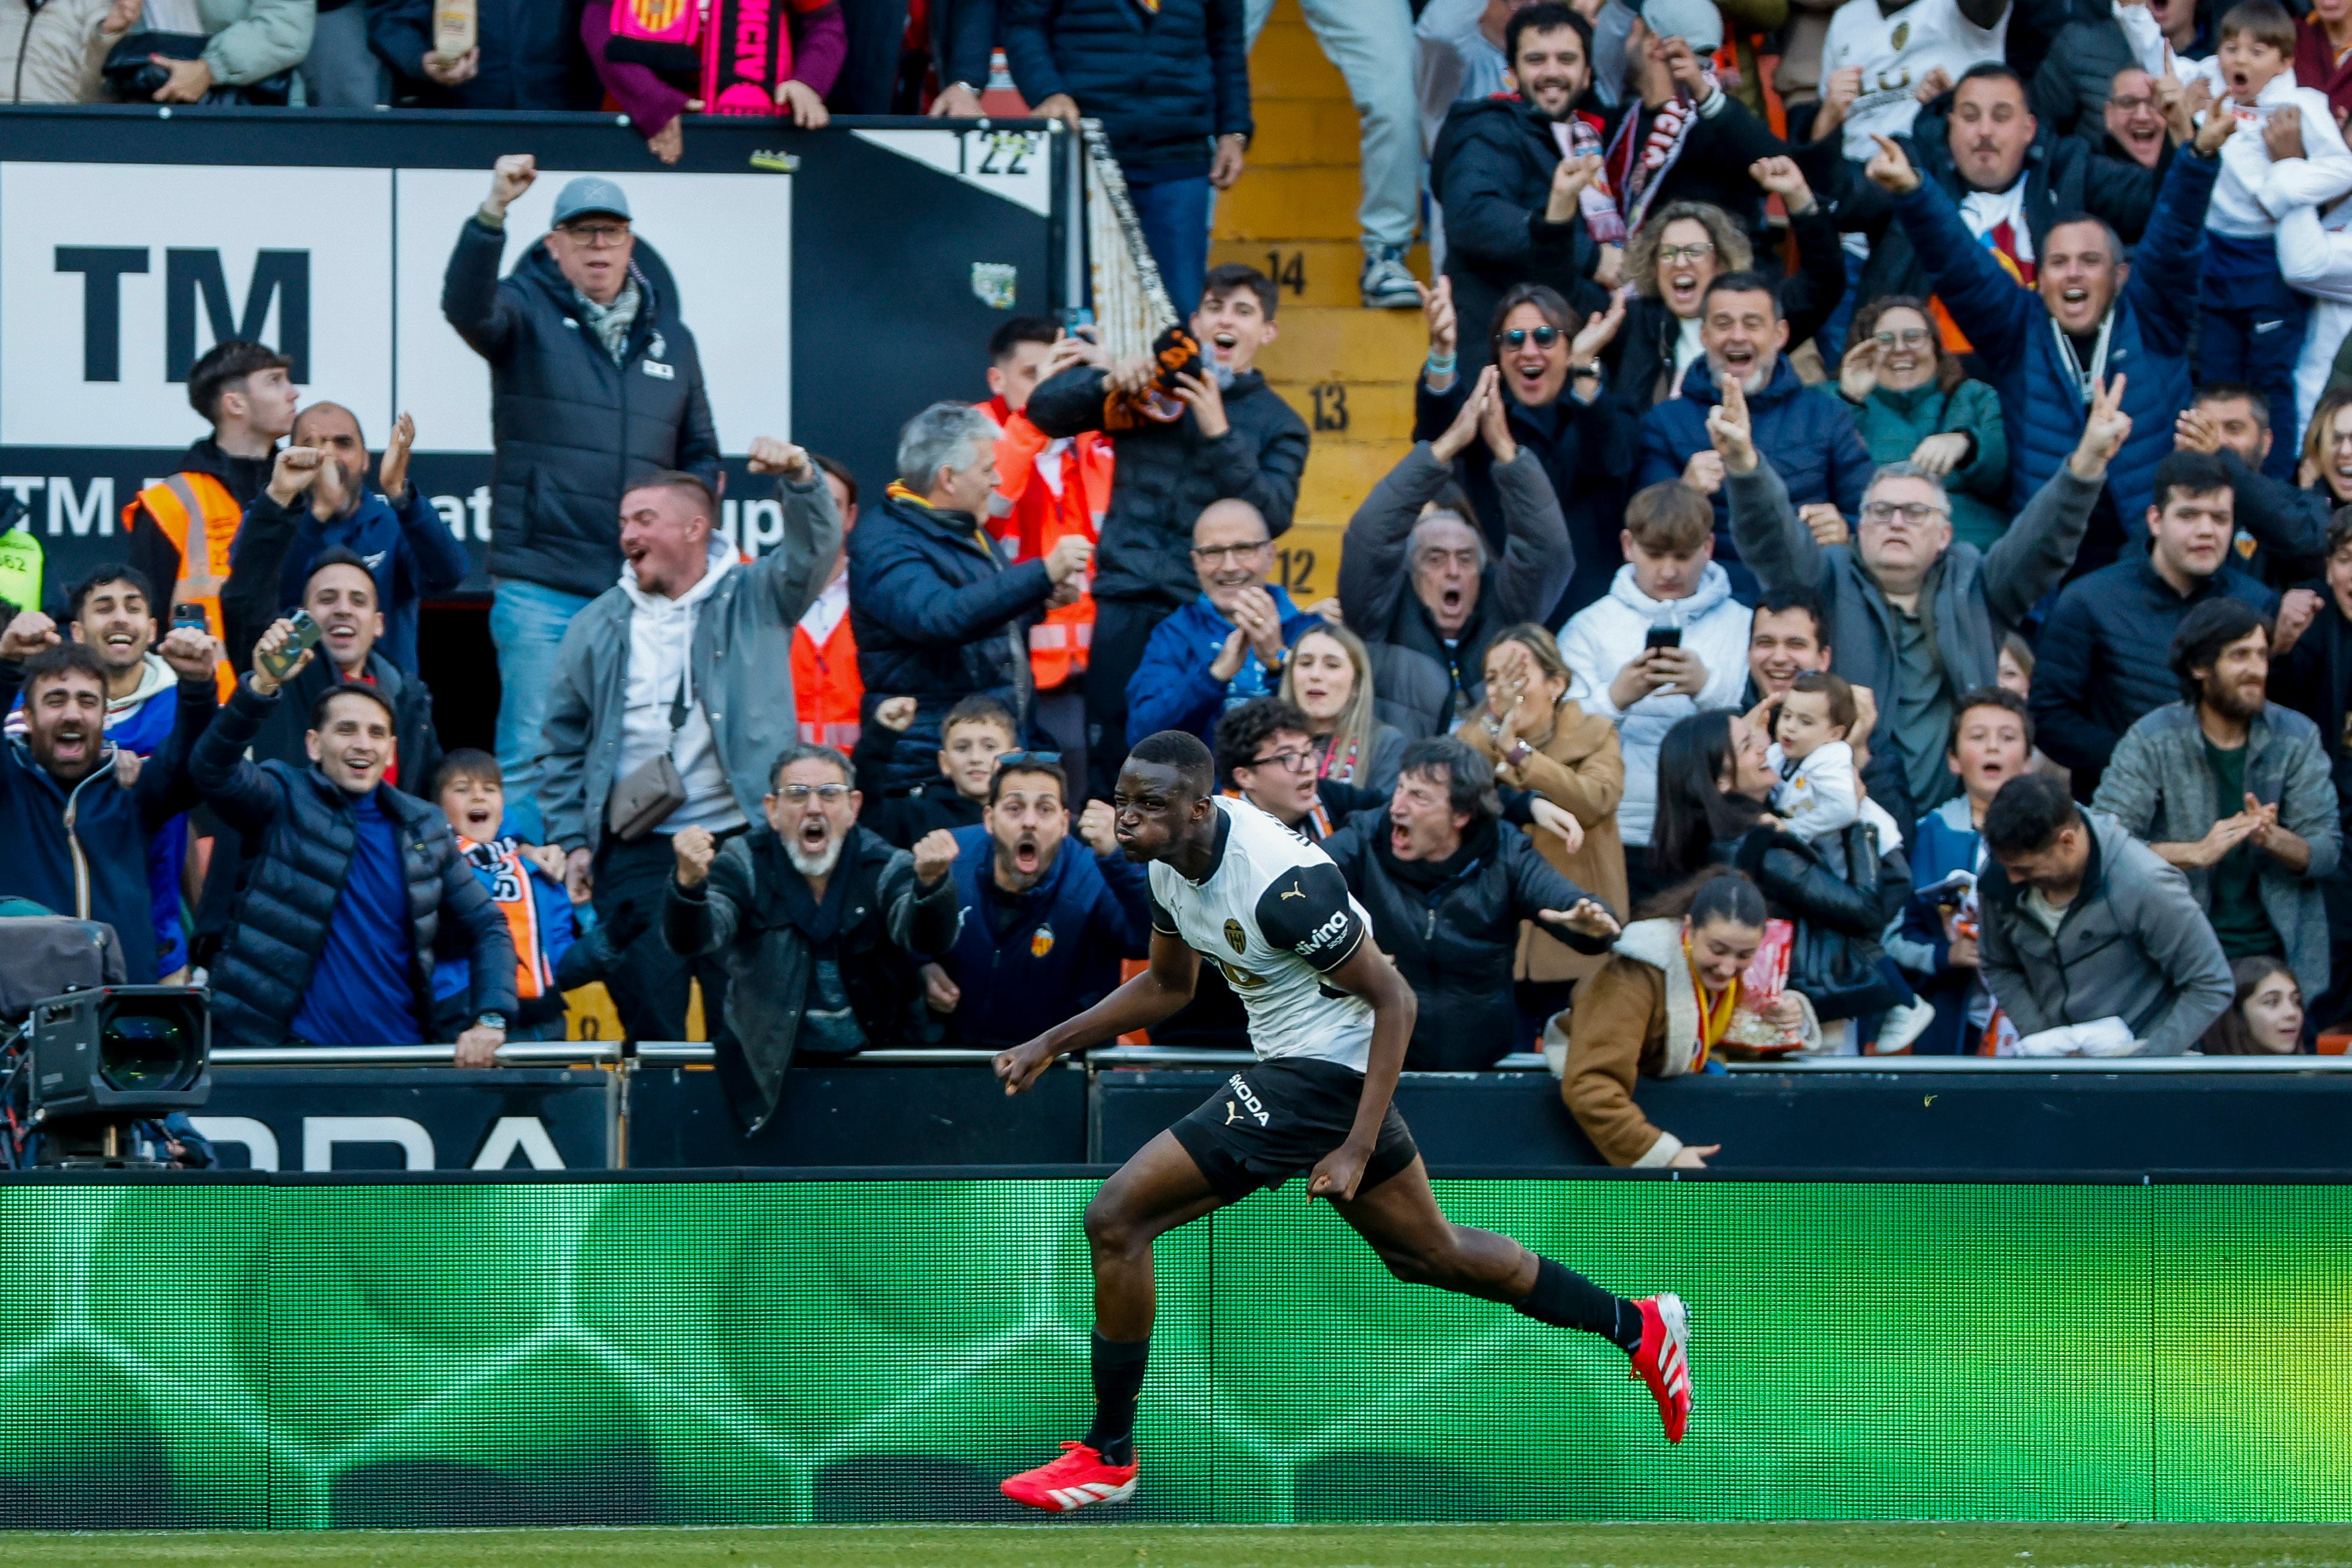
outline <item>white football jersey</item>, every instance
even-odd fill
[[[1369,1002],[1324,983],[1323,974],[1343,964],[1370,936],[1370,917],[1349,891],[1343,875],[1326,853],[1248,801],[1219,796],[1213,803],[1223,816],[1217,859],[1205,881],[1195,883],[1162,861],[1148,867],[1154,929],[1180,938],[1220,970],[1246,1009],[1254,1048],[1261,1059],[1303,1056],[1333,1061],[1360,1072],[1367,1068],[1373,1013]]]
[[[2009,11],[1990,29],[1977,27],[1959,9],[1956,0],[1917,0],[1887,16],[1877,0],[1849,0],[1832,14],[1823,47],[1820,75],[1824,85],[1837,69],[1862,67],[1862,87],[1843,124],[1843,151],[1847,159],[1866,161],[1877,153],[1873,134],[1896,137],[1908,134],[1920,107],[1915,89],[1940,66],[1955,82],[1973,65],[2003,59]]]

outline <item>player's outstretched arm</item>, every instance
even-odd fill
[[[1391,1102],[1417,1018],[1417,997],[1384,953],[1368,940],[1360,942],[1346,962],[1324,975],[1328,984],[1365,999],[1373,1007],[1374,1020],[1363,1087],[1354,1122],[1346,1140],[1317,1163],[1308,1184],[1308,1194],[1346,1201],[1355,1196]]]
[[[1098,1004],[1030,1041],[996,1056],[992,1068],[1010,1095],[1024,1092],[1058,1056],[1158,1024],[1174,1014],[1192,998],[1199,957],[1181,938],[1154,928],[1149,964],[1145,972],[1119,986]]]

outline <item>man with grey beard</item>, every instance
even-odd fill
[[[961,931],[961,905],[950,871],[959,849],[953,834],[937,829],[904,851],[857,824],[861,800],[846,759],[832,749],[803,743],[785,749],[771,770],[761,825],[721,844],[708,827],[689,825],[671,836],[676,868],[664,908],[662,939],[681,958],[715,955],[729,972],[720,1028],[712,1031],[721,1082],[747,1136],[762,1131],[780,1109],[785,1071],[798,1055],[819,1066],[866,1048],[917,1044],[922,1018],[921,955],[949,951]]]

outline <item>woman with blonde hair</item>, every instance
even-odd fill
[[[1310,721],[1318,776],[1384,794],[1394,787],[1406,742],[1401,731],[1376,719],[1370,655],[1361,640],[1341,626],[1328,623],[1302,634],[1286,665],[1279,695],[1303,710]]]
[[[1750,240],[1739,223],[1721,207],[1697,202],[1675,202],[1653,210],[1632,237],[1626,258],[1626,276],[1637,291],[1615,346],[1610,383],[1637,413],[1652,404],[1678,395],[1683,373],[1699,357],[1698,331],[1706,286],[1717,276],[1748,269],[1756,263]],[[1846,287],[1844,256],[1834,222],[1816,200],[1792,160],[1774,156],[1750,164],[1748,174],[1764,190],[1782,196],[1798,254],[1799,270],[1781,286],[1783,319],[1788,322],[1791,353],[1819,331],[1833,312]]]
[[[2326,393],[2314,409],[2305,431],[2304,453],[2297,478],[2299,485],[2323,494],[2331,509],[2352,503],[2352,389],[2338,387]]]
[[[1568,695],[1571,676],[1552,636],[1538,624],[1526,623],[1503,629],[1487,647],[1485,666],[1486,706],[1458,727],[1458,737],[1495,763],[1499,783],[1530,791],[1569,813],[1577,826],[1571,837],[1530,829],[1536,847],[1553,868],[1622,917],[1628,905],[1627,872],[1615,813],[1624,792],[1624,766],[1614,723],[1604,715],[1588,714]],[[1543,1021],[1568,1005],[1574,984],[1601,966],[1602,956],[1576,953],[1557,942],[1540,941],[1523,926],[1514,978],[1525,1038],[1540,1031]]]

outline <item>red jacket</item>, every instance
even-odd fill
[[[2352,110],[2352,55],[2336,58],[2315,16],[2310,16],[2296,24],[2296,42],[2293,64],[2297,85],[2325,92],[2332,110],[2340,120]]]

